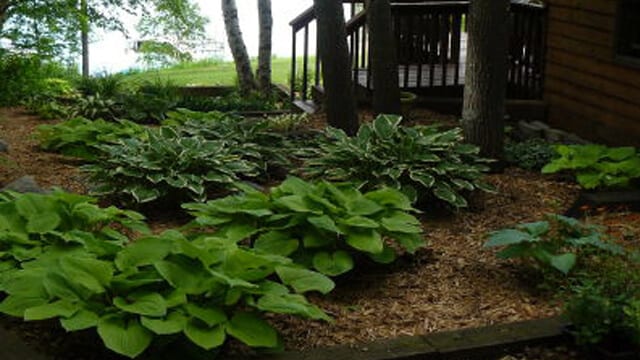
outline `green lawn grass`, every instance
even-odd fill
[[[148,81],[169,81],[175,85],[181,86],[190,85],[219,86],[231,86],[236,85],[236,79],[235,66],[233,62],[228,62],[207,60],[198,62],[189,63],[185,63],[163,69],[151,70],[136,73],[126,74],[125,80],[138,83]],[[274,58],[272,61],[272,83],[288,85],[289,83],[291,67],[291,62],[290,58]],[[253,69],[256,69],[256,61],[253,61]],[[301,66],[302,59],[298,59],[299,66]],[[314,63],[312,58],[309,65]]]

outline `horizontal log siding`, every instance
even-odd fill
[[[547,64],[545,88],[545,98],[549,104],[549,121],[553,126],[566,129],[592,140],[611,144],[640,146],[640,69],[618,64],[614,59],[615,14],[617,7],[617,0],[548,0],[549,12]]]

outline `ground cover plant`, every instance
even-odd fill
[[[620,147],[612,148],[602,145],[589,144],[591,145],[560,145],[555,147],[558,157],[545,166],[541,171],[546,174],[564,171],[575,174],[577,182],[585,189],[622,188],[632,187],[640,176],[640,156],[634,147]]]
[[[322,275],[293,265],[290,259],[261,253],[252,249],[238,246],[230,239],[205,235],[188,238],[174,230],[158,235],[146,235],[129,244],[127,236],[108,226],[114,221],[136,230],[145,230],[141,215],[112,208],[102,209],[92,204],[90,198],[58,192],[51,195],[28,195],[3,194],[0,199],[2,273],[0,291],[7,295],[0,304],[0,312],[30,321],[58,319],[63,328],[70,332],[94,328],[107,348],[120,354],[133,358],[145,351],[156,337],[169,337],[168,341],[184,338],[206,350],[214,350],[222,346],[229,335],[255,348],[279,348],[281,343],[275,330],[259,316],[263,311],[297,315],[314,319],[330,320],[326,314],[306,300],[302,293],[312,291],[327,293],[333,289],[333,282]]]
[[[64,155],[81,158],[85,160],[94,160],[98,157],[99,151],[98,145],[111,144],[115,143],[124,138],[141,136],[144,132],[142,126],[126,120],[108,121],[100,119],[94,120],[90,120],[80,117],[76,117],[57,124],[47,124],[38,126],[36,132],[36,136],[42,149],[47,151],[58,152]]]
[[[392,263],[400,252],[413,253],[425,245],[420,222],[412,215],[414,211],[409,200],[401,192],[387,187],[364,193],[359,191],[351,184],[336,185],[325,181],[312,183],[291,176],[280,185],[272,189],[266,194],[245,185],[244,193],[200,204],[187,204],[183,206],[195,216],[194,226],[215,227],[216,233],[237,241],[249,241],[258,252],[291,257],[298,263],[327,275],[336,276],[352,270],[355,265],[354,257],[363,255],[379,263]]]
[[[185,201],[191,200],[204,201],[211,192],[224,192],[232,188],[235,182],[243,178],[253,178],[259,175],[259,164],[242,157],[242,152],[222,141],[210,140],[198,135],[188,136],[181,133],[178,129],[168,126],[146,129],[143,136],[122,139],[116,144],[98,146],[99,151],[105,155],[83,168],[91,177],[96,186],[93,194],[112,197],[130,204],[137,203],[161,202],[170,207],[176,206]]]
[[[538,138],[532,138],[520,142],[511,140],[505,144],[504,152],[505,160],[510,164],[526,170],[540,171],[543,167],[553,160],[556,155],[553,145],[548,142],[544,139]]]
[[[362,125],[355,137],[349,137],[341,130],[331,128],[327,130],[328,141],[320,145],[319,149],[309,149],[308,160],[304,163],[303,174],[312,177],[319,177],[334,181],[355,181],[363,189],[371,189],[383,184],[400,189],[414,201],[440,201],[456,208],[468,206],[468,201],[464,196],[475,190],[491,190],[482,180],[484,173],[489,170],[487,164],[489,160],[478,157],[479,147],[462,143],[461,129],[441,130],[436,126],[421,126],[409,127],[401,126],[402,117],[381,115],[371,123]]]

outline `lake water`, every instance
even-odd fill
[[[90,45],[90,53],[91,69],[93,73],[102,72],[116,72],[141,65],[136,63],[137,54],[131,49],[136,38],[135,33],[132,29],[136,22],[135,18],[126,16],[124,21],[129,25],[131,33],[130,39],[126,39],[121,33],[96,34],[96,40]],[[313,4],[313,0],[272,0],[272,7],[274,24],[273,33],[273,52],[275,56],[289,57],[291,50],[291,31],[289,22]],[[215,56],[230,60],[230,54],[227,48],[220,0],[196,0],[203,12],[210,20],[207,30],[208,36],[224,48],[215,50]],[[236,0],[241,28],[246,45],[250,56],[257,56],[258,50],[258,36],[259,30],[257,12],[257,0]],[[214,50],[214,45],[210,43],[207,50]],[[214,54],[212,51],[207,51],[209,55]]]

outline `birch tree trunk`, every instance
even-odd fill
[[[256,83],[252,72],[250,60],[243,39],[241,30],[239,25],[237,9],[235,0],[222,0],[221,3],[228,43],[233,56],[241,94],[246,95],[256,89]]]
[[[507,82],[507,24],[509,0],[474,0],[470,2],[469,16],[467,25],[468,35],[468,42],[462,120],[466,141],[479,146],[483,156],[501,160],[503,154],[505,102]]]
[[[401,110],[400,95],[398,80],[398,70],[397,49],[394,35],[392,31],[391,5],[389,0],[370,0],[367,4],[367,20],[369,28],[370,40],[370,54],[373,85],[373,110],[375,114],[385,113],[390,114],[400,114]]]
[[[82,65],[82,77],[89,77],[90,73],[89,54],[89,34],[90,30],[88,8],[87,0],[81,0],[80,5],[80,14],[81,36]]]
[[[260,29],[259,34],[259,43],[258,66],[257,72],[258,86],[261,92],[265,95],[270,95],[271,91],[271,67],[272,45],[272,29],[273,25],[271,0],[258,0],[259,24]]]
[[[318,46],[319,54],[322,64],[323,83],[325,92],[325,101],[324,105],[328,124],[341,129],[350,135],[354,135],[359,128],[354,87],[351,79],[349,54],[346,33],[346,29],[342,1],[330,0],[314,0],[318,32]]]

